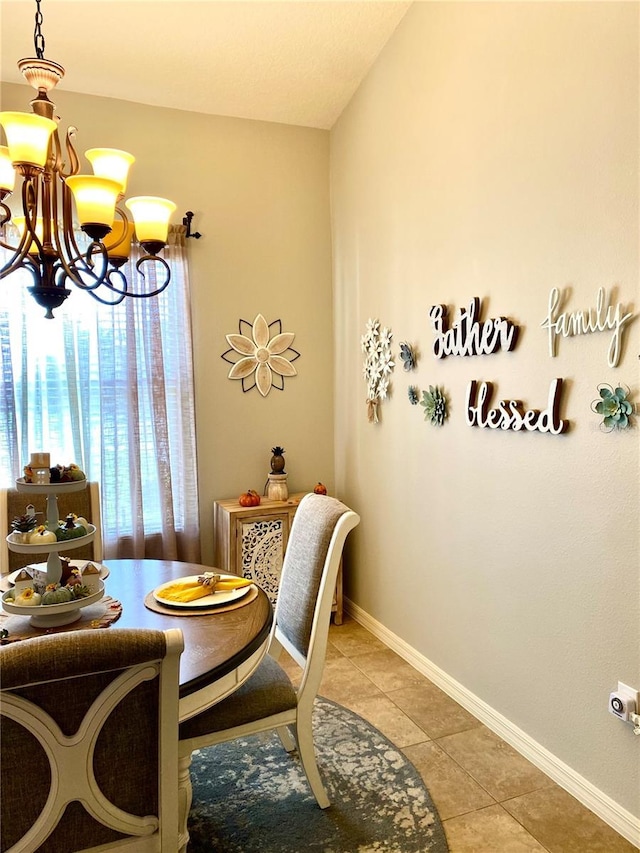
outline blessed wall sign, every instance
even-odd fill
[[[495,407],[491,408],[491,399],[493,395],[493,384],[489,382],[478,382],[474,379],[468,384],[466,394],[466,421],[468,425],[483,428],[519,431],[523,430],[554,434],[564,433],[569,427],[569,421],[559,418],[563,380],[559,378],[551,381],[546,408],[542,410],[526,409],[520,400],[502,400]]]

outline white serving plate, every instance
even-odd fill
[[[110,572],[108,567],[92,560],[88,560],[70,560],[69,562],[72,568],[80,569],[90,561],[100,572],[100,579],[104,580],[109,576]],[[36,563],[34,564],[30,564],[14,571],[7,576],[8,583],[13,586],[17,576],[24,568],[29,569],[38,569],[44,572],[47,570],[47,563]]]
[[[73,550],[93,541],[96,530],[94,525],[88,524],[89,533],[84,536],[66,540],[58,540],[55,542],[32,545],[17,542],[13,540],[14,533],[9,534],[6,538],[11,550],[18,553],[33,553],[40,554]]]
[[[7,613],[31,617],[31,622],[34,627],[55,627],[72,623],[81,617],[81,609],[102,599],[104,595],[104,584],[101,580],[98,591],[82,599],[50,605],[23,606],[14,604],[10,599],[11,590],[2,593],[2,607]]]
[[[162,590],[172,585],[178,581],[189,581],[197,584],[199,575],[194,575],[172,580],[156,588],[153,592],[154,599],[159,603],[165,606],[189,609],[207,609],[231,603],[245,596],[253,586],[253,583],[237,589],[225,591],[215,592],[211,594],[189,602],[178,602],[173,600],[167,599],[162,596]],[[221,579],[230,578],[237,578],[237,575],[217,573]]]
[[[65,492],[72,492],[85,490],[87,486],[87,482],[86,478],[77,481],[61,482],[45,484],[36,484],[25,481],[23,477],[16,480],[16,489],[21,492],[37,493],[42,494],[55,494]]]

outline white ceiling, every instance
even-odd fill
[[[312,2],[299,0],[41,0],[46,58],[64,65],[67,74],[59,87],[69,91],[101,95],[158,106],[328,129],[332,127],[410,5],[406,2],[319,0]],[[0,72],[3,82],[24,82],[16,67],[17,59],[34,55],[33,39],[35,0],[0,0]]]

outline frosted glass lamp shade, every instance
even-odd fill
[[[15,171],[12,164],[9,152],[8,146],[0,146],[0,194],[5,195],[13,191],[15,183]]]
[[[109,259],[118,267],[127,260],[130,256],[132,240],[134,236],[134,225],[130,222],[125,222],[120,219],[116,219],[113,224],[111,232],[104,240],[104,245],[107,250]]]
[[[83,230],[94,239],[102,239],[110,231],[114,221],[115,208],[120,191],[120,186],[118,182],[90,175],[77,175],[66,178],[66,183],[74,197],[78,219]]]
[[[0,112],[0,125],[4,128],[11,160],[14,166],[27,165],[42,169],[46,163],[51,135],[57,126],[55,121],[35,114],[18,112]]]
[[[159,243],[166,244],[168,231],[169,219],[177,205],[167,199],[146,196],[131,198],[124,203],[131,212],[134,220],[137,239],[141,243]]]
[[[109,148],[94,148],[86,151],[85,155],[91,164],[93,169],[94,175],[116,181],[120,184],[120,192],[124,194],[126,190],[128,174],[130,166],[135,162],[135,157],[127,152],[121,150]]]

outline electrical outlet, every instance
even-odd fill
[[[630,715],[638,713],[639,709],[640,693],[636,690],[621,682],[618,682],[618,689],[610,694],[608,710],[615,715],[624,721],[630,721]]]

